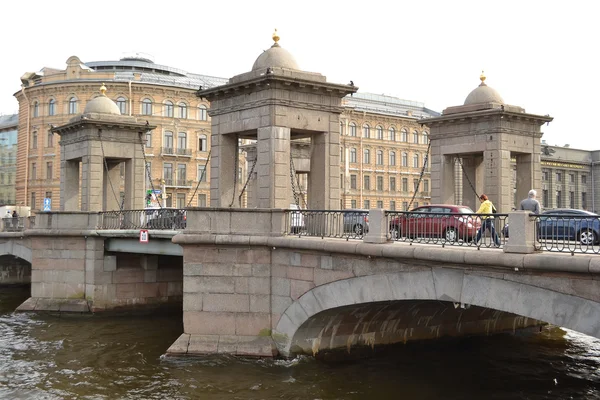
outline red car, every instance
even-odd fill
[[[443,238],[449,242],[455,242],[460,240],[469,241],[475,237],[480,226],[480,222],[478,218],[474,218],[469,214],[474,214],[473,210],[466,206],[442,204],[431,204],[425,206],[417,207],[409,212],[401,213],[391,219],[389,228],[393,239],[396,240],[402,237],[414,238],[417,237],[430,237]]]

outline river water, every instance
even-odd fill
[[[62,317],[12,313],[14,309],[28,297],[28,287],[0,287],[0,399],[311,399],[600,399],[600,340],[554,327],[536,335],[504,335],[402,345],[377,352],[370,357],[348,361],[325,361],[302,357],[291,360],[261,360],[216,356],[176,359],[162,357],[164,352],[182,332],[182,314],[108,317],[98,316]]]

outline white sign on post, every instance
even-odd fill
[[[44,198],[43,205],[43,211],[51,211],[51,198]]]
[[[140,230],[140,237],[139,239],[140,243],[148,243],[149,239],[148,230]]]

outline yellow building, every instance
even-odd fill
[[[15,181],[17,166],[17,138],[18,120],[17,115],[5,115],[0,117],[0,205],[15,205]]]

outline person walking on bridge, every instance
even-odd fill
[[[500,240],[494,226],[494,218],[491,214],[495,213],[495,208],[492,202],[488,199],[487,195],[483,194],[479,197],[481,204],[476,214],[485,214],[481,215],[482,223],[480,228],[476,235],[475,242],[476,244],[480,241],[482,234],[485,230],[490,230],[493,239],[496,247],[500,247]]]
[[[528,198],[525,199],[521,201],[520,206],[520,210],[531,211],[535,214],[540,214],[541,210],[539,201],[536,198],[537,192],[533,189],[531,189],[528,194]]]

